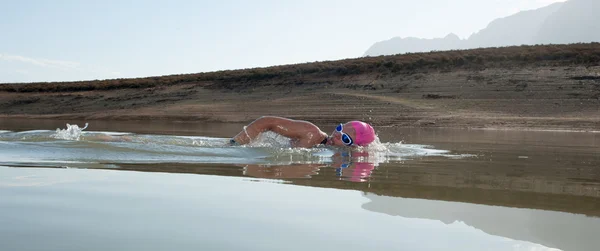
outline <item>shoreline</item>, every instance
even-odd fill
[[[205,123],[216,124],[246,125],[246,123],[240,122],[207,121],[201,120],[182,120],[152,119],[93,119],[89,120],[82,117],[57,116],[57,117],[24,116],[20,115],[12,116],[0,115],[0,119],[10,122],[26,120],[44,121],[58,124],[59,121],[71,124],[83,124],[88,123],[92,124],[101,121],[104,123],[119,122],[131,123],[129,122],[142,123],[150,121],[165,124],[184,124],[193,125],[191,124],[201,125]],[[453,126],[425,126],[403,125],[376,125],[373,127],[383,129],[431,129],[454,130],[494,131],[548,132],[571,133],[589,133],[593,134],[600,133],[600,130],[594,129],[575,129],[540,127],[520,127],[516,126],[496,127],[475,127]],[[21,126],[9,126],[1,129],[11,131]],[[0,126],[4,123],[0,122]]]
[[[57,83],[0,84],[0,118],[94,120],[121,121],[133,120],[152,121],[196,121],[200,123],[248,123],[261,116],[278,116],[310,121],[316,124],[339,123],[352,120],[361,120],[377,126],[514,130],[600,131],[600,43],[586,44],[510,47],[410,54],[363,58],[263,68],[145,78]]]

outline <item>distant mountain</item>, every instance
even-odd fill
[[[516,14],[504,18],[500,18],[493,21],[484,29],[472,35],[466,40],[465,47],[467,48],[490,47],[494,47],[529,44],[535,44],[535,37],[540,28],[549,17],[560,9],[565,4],[559,2],[536,10],[522,11]]]
[[[562,7],[547,18],[540,28],[534,41],[539,44],[560,44],[580,42],[596,42],[600,41],[600,0],[571,0],[565,3]]]
[[[443,38],[427,39],[411,38],[393,38],[389,40],[376,43],[365,52],[364,56],[391,55],[412,52],[425,52],[435,50],[467,49],[485,47],[494,47],[529,44],[570,43],[600,41],[600,14],[595,12],[600,10],[600,0],[572,0],[562,3],[555,3],[545,7],[534,10],[520,12],[510,16],[494,20],[484,29],[472,35],[467,39],[462,40],[452,33]]]
[[[366,55],[376,56],[377,55],[385,55],[412,52],[426,52],[434,50],[448,50],[455,49],[462,46],[463,42],[456,34],[450,34],[443,38],[427,39],[423,39],[411,37],[405,38],[396,37],[389,40],[376,43],[367,51]]]

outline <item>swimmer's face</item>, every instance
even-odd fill
[[[355,131],[351,123],[345,123],[347,124],[343,124],[342,131],[342,132],[341,132],[338,132],[335,128],[329,137],[327,143],[327,145],[340,146],[347,146],[342,140],[342,133],[343,132],[349,136],[353,139],[355,139]]]

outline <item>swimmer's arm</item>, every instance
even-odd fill
[[[297,140],[292,140],[292,146],[295,147],[309,148],[320,144],[328,135],[321,131],[317,127],[317,130],[309,131],[304,134],[303,137]]]
[[[248,144],[251,140],[256,138],[261,132],[272,131],[280,135],[296,140],[294,146],[307,147],[314,146],[311,141],[320,140],[316,139],[307,140],[307,133],[314,131],[314,134],[319,134],[320,130],[313,124],[307,121],[295,120],[280,117],[268,116],[263,116],[254,121],[247,126],[245,131],[244,129],[234,137],[235,143],[242,144]]]

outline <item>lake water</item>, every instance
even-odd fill
[[[390,250],[598,250],[600,246],[600,148],[600,134],[592,132],[552,132],[399,128],[376,128],[381,142],[367,149],[328,148],[294,149],[288,147],[285,139],[269,133],[247,148],[226,146],[227,138],[243,128],[239,124],[89,121],[88,127],[82,131],[73,126],[68,130],[67,123],[84,127],[84,121],[36,120],[0,120],[0,250]],[[332,126],[323,125],[326,131],[334,130]]]

